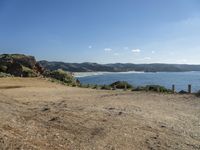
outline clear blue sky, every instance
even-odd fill
[[[200,64],[200,0],[0,0],[0,53],[22,53],[36,56],[39,60],[45,59],[46,60],[72,62],[85,62],[112,63],[116,62],[143,63],[177,63]]]

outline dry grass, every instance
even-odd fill
[[[200,149],[200,99],[192,95],[176,95],[139,92],[107,91],[67,87],[38,78],[0,78],[0,149],[46,149],[50,150],[73,149],[108,149],[112,150],[117,149],[128,149],[132,150],[145,149],[165,149],[196,150]]]

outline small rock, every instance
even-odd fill
[[[60,118],[56,117],[54,117],[49,120],[50,121],[56,121]]]
[[[166,126],[164,125],[159,126],[162,128],[166,128]]]
[[[118,115],[122,115],[122,112],[119,112]]]
[[[49,108],[45,108],[47,107],[44,108],[40,111],[47,111],[51,109]]]

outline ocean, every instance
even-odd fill
[[[187,91],[188,85],[189,84],[193,85],[192,86],[192,90],[193,92],[197,92],[200,88],[200,72],[159,72],[155,73],[147,72],[123,72],[119,73],[99,72],[95,72],[91,73],[75,73],[75,77],[81,81],[81,83],[86,84],[97,84],[101,85],[106,84],[110,84],[116,81],[126,81],[131,84],[135,87],[139,86],[152,85],[159,85],[164,86],[167,88],[171,89],[173,83],[176,87],[176,91],[184,90]]]

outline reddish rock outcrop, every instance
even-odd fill
[[[3,72],[8,73],[12,75],[22,77],[20,76],[27,77],[33,77],[38,76],[44,72],[44,70],[42,66],[36,61],[35,57],[31,56],[27,56],[22,54],[3,54],[1,55],[0,56],[0,72]]]

